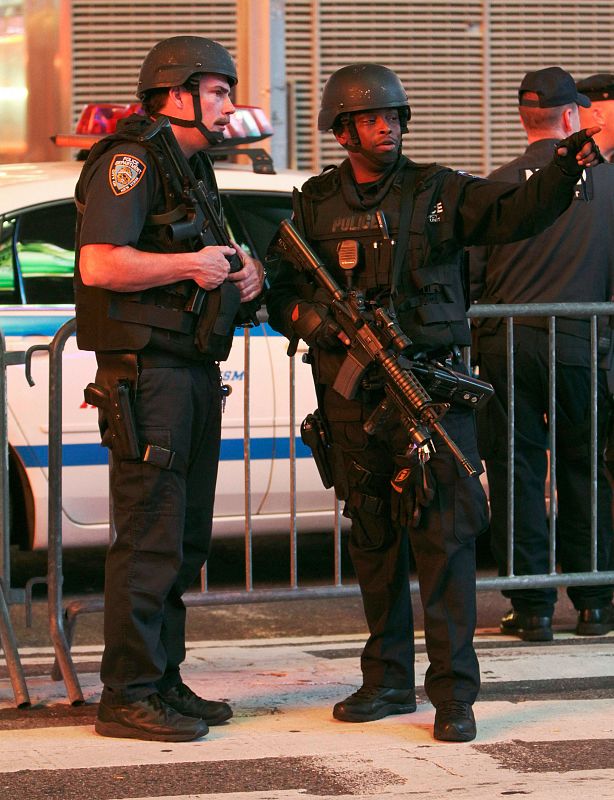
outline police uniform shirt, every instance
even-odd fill
[[[164,196],[157,170],[152,158],[143,147],[136,143],[126,142],[115,146],[100,157],[85,180],[81,179],[77,185],[77,199],[86,204],[80,228],[79,247],[89,244],[106,244],[137,247],[148,216],[164,209]],[[91,212],[87,201],[92,198]]]

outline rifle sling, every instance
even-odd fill
[[[401,192],[399,226],[394,251],[391,281],[391,296],[394,298],[398,286],[409,241],[410,227],[410,223],[413,207],[413,186],[415,179],[415,171],[406,169],[403,178],[401,186]]]
[[[149,215],[146,220],[146,224],[151,226],[162,225],[169,225],[185,217],[187,212],[187,208],[185,204],[181,204],[169,211],[162,213]]]

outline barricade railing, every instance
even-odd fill
[[[7,366],[12,365],[25,364],[25,352],[6,350],[4,333],[0,332],[0,520],[0,644],[4,653],[14,695],[16,705],[21,708],[30,706],[30,700],[9,610],[9,604],[13,602],[23,602],[25,592],[14,589],[11,585],[10,528],[9,450],[8,437]]]
[[[41,351],[48,353],[48,514],[47,574],[44,578],[31,578],[26,585],[26,620],[31,623],[31,589],[34,584],[43,583],[47,584],[47,606],[49,631],[55,654],[55,663],[51,673],[54,680],[63,679],[70,702],[75,706],[83,703],[84,699],[71,656],[71,639],[66,635],[63,605],[62,494],[62,360],[65,344],[76,329],[76,320],[74,318],[65,322],[58,330],[49,344],[38,344],[29,348],[25,355],[25,374],[30,385],[35,385],[30,372],[33,353]]]
[[[186,606],[223,605],[356,595],[360,591],[355,583],[343,584],[341,572],[342,537],[340,504],[335,500],[331,508],[331,524],[333,528],[334,574],[332,585],[299,586],[298,575],[297,487],[296,480],[296,369],[294,357],[289,360],[290,417],[289,424],[290,454],[289,480],[290,542],[290,573],[288,587],[254,589],[252,570],[252,548],[251,469],[249,404],[250,386],[250,332],[244,331],[245,382],[244,387],[245,589],[212,591],[208,589],[207,572],[203,571],[200,592],[190,592],[184,598]],[[104,610],[102,597],[71,601],[63,608],[62,593],[62,403],[62,355],[65,342],[74,331],[75,323],[73,319],[60,329],[49,346],[50,361],[49,389],[49,540],[48,583],[49,624],[56,655],[52,678],[64,680],[71,703],[81,703],[83,698],[70,653],[75,623],[79,614]],[[593,568],[590,572],[567,574],[556,572],[556,554],[554,537],[556,528],[554,494],[556,483],[555,458],[551,458],[550,474],[551,510],[551,545],[550,573],[542,575],[513,575],[513,484],[508,508],[510,568],[506,576],[478,578],[477,590],[499,590],[511,588],[586,585],[614,582],[614,572],[596,571],[596,463],[597,316],[614,315],[614,303],[590,304],[554,304],[472,306],[469,317],[505,317],[508,321],[508,349],[513,352],[513,318],[519,316],[547,316],[550,320],[550,376],[553,389],[556,375],[556,316],[585,317],[591,319],[591,346],[593,355],[592,402],[593,427],[592,432],[592,532]],[[513,360],[510,369],[511,421],[508,427],[509,459],[509,476],[513,468]],[[553,394],[550,412],[555,421],[555,406]],[[417,581],[411,581],[411,591],[418,591]]]
[[[614,571],[597,571],[597,466],[600,455],[597,450],[598,334],[598,317],[614,317],[614,302],[598,303],[473,304],[468,315],[471,319],[498,318],[505,320],[507,341],[508,414],[507,441],[507,475],[508,479],[507,508],[508,533],[507,538],[507,575],[492,578],[484,577],[478,579],[478,590],[562,587],[597,585],[614,583]],[[591,380],[591,495],[591,568],[590,572],[574,573],[557,572],[556,543],[556,426],[556,323],[557,317],[586,318],[590,323]],[[514,575],[514,519],[515,497],[514,467],[515,457],[515,411],[514,350],[514,319],[518,317],[542,317],[547,320],[549,341],[548,379],[549,383],[548,420],[549,434],[549,573],[540,575]]]

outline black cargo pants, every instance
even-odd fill
[[[146,367],[139,370],[135,404],[137,431],[142,448],[151,443],[175,454],[170,468],[140,461],[113,459],[110,481],[116,537],[107,554],[105,577],[104,651],[101,668],[104,701],[110,704],[132,702],[180,682],[180,665],[185,657],[185,607],[181,596],[196,580],[209,552],[214,498],[220,448],[221,402],[219,367],[214,362],[177,367]]]

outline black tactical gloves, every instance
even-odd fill
[[[597,145],[587,134],[586,128],[560,141],[555,147],[554,163],[559,167],[564,174],[570,177],[579,177],[586,166],[593,166],[604,161]],[[587,142],[592,142],[591,158],[589,159],[589,163],[581,164],[577,161],[576,156]],[[568,150],[565,156],[558,155],[558,149],[564,147]],[[589,155],[587,152],[587,159]]]
[[[429,506],[434,498],[435,490],[435,482],[427,462],[419,458],[416,450],[410,457],[395,457],[396,471],[391,480],[391,518],[403,527],[417,527],[420,521],[422,508]]]
[[[338,337],[341,329],[329,312],[327,306],[321,303],[299,302],[292,314],[292,324],[295,333],[309,345],[328,349],[332,349],[341,346],[341,341]]]

